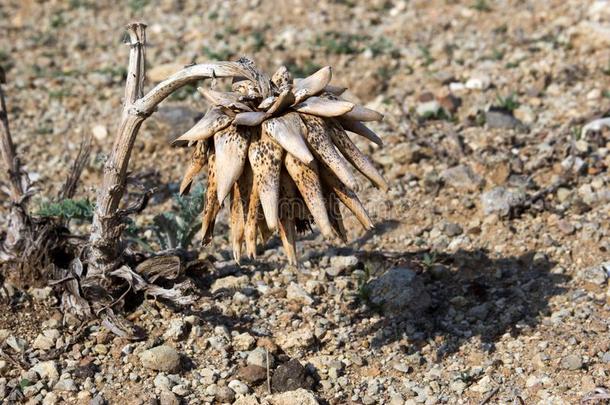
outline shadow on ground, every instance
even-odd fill
[[[366,266],[376,270],[369,273],[371,277],[379,276],[387,269],[396,266],[405,267],[416,271],[423,284],[421,294],[430,295],[431,305],[422,313],[414,314],[406,307],[404,314],[389,316],[384,315],[380,321],[369,327],[362,333],[373,335],[373,347],[379,347],[406,337],[416,350],[432,340],[441,342],[437,352],[438,359],[456,352],[466,342],[472,343],[472,338],[478,338],[484,351],[495,351],[495,342],[506,333],[516,336],[536,326],[543,317],[550,314],[549,301],[552,297],[563,293],[566,289],[562,285],[569,280],[568,276],[551,272],[555,265],[543,255],[530,252],[519,256],[494,259],[484,250],[460,250],[452,254],[442,253],[419,252],[402,254],[364,252],[361,256]],[[366,312],[360,313],[357,317],[368,317],[375,308],[368,308]]]

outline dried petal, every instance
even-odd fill
[[[362,122],[349,119],[342,117],[337,117],[338,121],[345,130],[349,131],[362,136],[366,138],[380,146],[384,143],[383,142],[380,137],[371,130],[364,124]]]
[[[333,100],[317,97],[311,97],[293,107],[296,111],[323,117],[330,117],[343,116],[354,108],[354,104],[346,101],[338,100]]]
[[[231,197],[231,207],[230,228],[234,259],[238,263],[240,263],[242,243],[244,239],[244,235],[246,216],[253,185],[253,175],[250,166],[246,165],[242,174],[238,180],[233,186]]]
[[[279,188],[279,180],[282,162],[283,149],[276,143],[263,131],[260,138],[252,142],[248,152],[249,161],[253,171],[255,181],[258,187],[259,196],[265,217],[267,225],[271,230],[276,230],[278,220]]]
[[[283,89],[287,87],[287,86],[291,86],[293,80],[291,74],[288,70],[286,66],[282,66],[272,75],[271,81],[276,85],[278,89]]]
[[[343,94],[347,89],[346,87],[337,86],[328,84],[324,89],[324,92],[326,92],[338,97],[339,96]]]
[[[249,258],[256,258],[256,244],[257,230],[260,202],[258,188],[256,181],[253,181],[251,191],[250,197],[249,197],[244,234],[246,247],[246,253]]]
[[[378,187],[383,190],[387,190],[388,186],[387,182],[375,167],[366,155],[363,154],[351,140],[345,131],[340,126],[338,123],[330,122],[329,125],[331,129],[330,134],[334,143],[340,151],[347,159],[355,167],[364,175],[368,178]]]
[[[282,197],[279,209],[280,213],[279,232],[284,249],[286,255],[290,264],[297,265],[296,252],[296,228],[295,219],[299,209],[298,193],[295,185],[287,172],[283,170],[280,177],[280,193]]]
[[[321,232],[326,237],[331,238],[333,234],[332,227],[327,213],[318,172],[317,165],[315,161],[309,166],[305,165],[288,153],[284,160],[287,171],[295,183],[306,204]]]
[[[299,79],[295,80],[295,90],[297,91],[306,90],[310,96],[314,96],[322,92],[329,83],[332,77],[332,70],[330,66],[327,66],[320,69],[316,72],[304,79]]]
[[[347,234],[344,226],[338,198],[334,191],[330,190],[326,195],[325,202],[326,200],[327,210],[331,224],[335,233],[344,243],[347,242]]]
[[[354,214],[361,223],[365,229],[372,229],[374,226],[368,214],[355,193],[344,185],[330,170],[321,170],[320,172],[322,181],[324,184],[327,190],[332,190],[343,204]]]
[[[267,112],[271,115],[282,111],[287,108],[295,102],[295,98],[290,88],[287,88],[282,91]]]
[[[254,112],[243,112],[236,114],[236,115],[233,121],[233,125],[246,126],[257,126],[261,124],[270,115],[264,112],[256,111]]]
[[[205,165],[206,161],[207,147],[207,143],[203,141],[198,141],[192,156],[190,165],[186,172],[180,185],[180,195],[188,194],[193,180],[196,175],[200,172]]]
[[[172,146],[182,141],[196,141],[205,140],[209,138],[219,131],[229,126],[233,119],[223,112],[222,108],[214,107],[209,110],[202,119],[195,124],[190,130],[172,142]]]
[[[357,186],[356,180],[350,170],[348,162],[345,159],[336,149],[329,134],[332,130],[328,126],[324,119],[311,115],[301,114],[301,118],[306,128],[305,132],[307,142],[311,149],[318,159],[331,169],[344,184],[353,189]]]
[[[384,115],[376,111],[359,105],[355,105],[353,109],[341,116],[344,118],[360,121],[381,121]]]
[[[234,110],[249,111],[253,111],[250,107],[240,101],[241,96],[239,93],[229,92],[221,92],[200,87],[197,90],[202,94],[207,101],[213,105],[220,106],[230,109]]]
[[[218,200],[221,205],[227,195],[235,182],[242,173],[246,159],[249,141],[250,141],[250,129],[247,127],[237,127],[232,125],[214,135],[214,143],[216,158],[217,171],[222,174],[218,178],[218,187],[217,191],[218,195]]]
[[[217,199],[217,174],[215,160],[215,153],[210,153],[208,157],[208,180],[205,199],[206,199],[202,215],[203,216],[202,221],[203,245],[207,245],[212,239],[214,226],[216,217],[220,209],[220,205]]]
[[[264,131],[284,148],[288,152],[304,163],[309,164],[314,158],[307,146],[303,138],[302,129],[302,123],[298,113],[292,112],[279,117],[266,120],[263,124]]]

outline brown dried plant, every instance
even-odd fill
[[[357,182],[350,168],[350,163],[380,189],[387,190],[387,182],[364,153],[355,145],[346,132],[351,131],[381,146],[381,139],[365,125],[362,121],[380,121],[384,116],[378,112],[345,100],[339,96],[347,89],[330,84],[332,71],[328,66],[303,79],[294,79],[286,67],[282,66],[270,79],[256,68],[250,60],[243,58],[238,63],[252,67],[255,80],[242,77],[233,77],[232,91],[224,92],[206,88],[198,89],[210,106],[204,117],[187,132],[174,141],[175,145],[187,144],[193,147],[192,159],[180,187],[180,193],[187,193],[195,177],[207,164],[207,188],[202,222],[203,244],[211,241],[217,215],[225,199],[229,196],[231,237],[235,261],[240,261],[244,241],[247,256],[251,258],[256,255],[257,234],[264,241],[277,229],[290,263],[296,264],[295,242],[297,231],[306,229],[313,221],[326,238],[337,237],[346,242],[346,234],[338,200],[354,214],[365,229],[371,229],[374,225],[356,193]]]

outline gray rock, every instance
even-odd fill
[[[312,297],[305,291],[305,289],[298,284],[293,282],[291,282],[287,289],[287,299],[293,301],[297,302],[304,305],[311,305],[314,301]]]
[[[442,180],[448,185],[458,190],[467,191],[477,191],[484,183],[483,178],[475,173],[469,165],[459,165],[447,169],[442,172],[441,175]]]
[[[256,344],[256,340],[253,336],[246,332],[234,336],[233,341],[233,345],[235,349],[241,351],[249,350]]]
[[[524,201],[526,197],[525,193],[521,190],[510,190],[504,187],[496,187],[491,190],[482,194],[481,197],[481,202],[485,215],[496,213],[502,216],[508,215],[512,208],[516,207]]]
[[[186,335],[188,328],[186,323],[183,319],[177,318],[171,320],[169,326],[163,336],[166,339],[177,341],[182,340]]]
[[[609,352],[605,352],[602,357],[602,362],[607,364],[610,363],[610,350]]]
[[[350,255],[352,256],[332,256],[330,259],[330,268],[326,269],[326,273],[332,277],[336,277],[343,273],[356,267],[359,261],[356,256]]]
[[[59,399],[56,393],[52,392],[48,392],[45,396],[42,402],[43,405],[55,405],[57,404]]]
[[[180,355],[173,347],[165,345],[161,345],[145,351],[141,352],[139,356],[143,366],[146,368],[159,371],[176,372],[180,370]]]
[[[312,392],[301,388],[293,391],[284,392],[284,393],[274,395],[268,399],[272,405],[319,405],[318,401]]]
[[[37,336],[33,343],[33,348],[38,349],[44,350],[48,350],[55,347],[56,343],[60,336],[59,330],[55,329],[49,329],[45,330]]]
[[[583,280],[597,285],[601,285],[605,284],[608,280],[610,273],[610,261],[604,262],[598,265],[593,266],[586,269],[581,272],[580,276]]]
[[[180,405],[180,399],[177,395],[170,391],[165,390],[160,393],[159,399],[160,405]]]
[[[7,339],[6,337],[5,343],[15,351],[19,353],[23,352],[25,350],[27,342],[24,339],[10,335]]]
[[[232,403],[235,399],[235,392],[230,388],[226,386],[222,386],[224,387],[218,387],[215,393],[215,398],[218,403]]]
[[[259,402],[256,396],[255,394],[251,395],[243,396],[237,399],[233,404],[234,405],[259,405]]]
[[[59,373],[56,361],[51,360],[49,361],[39,362],[30,369],[34,371],[41,377],[41,379],[49,381],[51,384],[59,380]]]
[[[214,281],[211,287],[211,291],[212,293],[216,292],[220,290],[233,290],[240,289],[244,287],[248,284],[249,280],[247,276],[243,275],[238,277],[234,276],[229,276],[218,279]]]
[[[368,283],[366,286],[370,300],[373,304],[382,306],[383,311],[391,315],[400,315],[409,314],[413,315],[420,314],[428,308],[431,303],[431,299],[422,282],[415,272],[407,268],[401,267],[397,267],[387,271],[386,273]]]
[[[153,384],[156,388],[161,389],[170,390],[171,388],[171,383],[168,377],[162,374],[158,374],[153,380]]]
[[[43,301],[51,297],[53,291],[52,287],[46,287],[42,288],[33,288],[29,291],[34,300],[39,301]]]
[[[78,389],[74,380],[72,379],[62,379],[56,383],[53,389],[57,391],[78,391]]]
[[[232,389],[236,394],[240,395],[244,395],[248,394],[249,390],[248,386],[242,382],[238,380],[232,380],[228,383],[228,387]]]
[[[498,110],[490,110],[485,112],[485,121],[488,127],[494,129],[518,129],[522,130],[527,127],[520,121],[511,114],[504,111]]]
[[[102,394],[99,393],[93,397],[89,403],[89,405],[104,405],[107,403]]]
[[[583,366],[583,361],[581,356],[576,354],[570,354],[563,358],[561,362],[561,367],[564,369],[568,370],[572,370],[572,371],[581,369]]]
[[[443,230],[444,232],[447,236],[452,237],[460,235],[463,233],[463,229],[459,224],[452,222],[448,222],[444,225]]]
[[[267,369],[267,353],[266,348],[260,347],[251,351],[248,355],[246,360],[247,364],[261,367]],[[275,359],[273,355],[269,352],[269,368],[273,368],[275,364]]]

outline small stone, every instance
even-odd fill
[[[477,74],[470,77],[465,84],[465,88],[472,90],[485,90],[489,87],[491,83],[491,79],[487,75],[481,74]]]
[[[89,403],[89,405],[106,405],[107,403],[101,393],[99,393],[93,397]]]
[[[99,141],[105,140],[106,139],[108,135],[108,131],[105,125],[101,124],[97,124],[93,126],[91,130],[94,137]]]
[[[513,111],[513,114],[516,119],[527,125],[533,124],[536,120],[536,115],[533,111],[532,108],[526,105],[521,105]]]
[[[293,359],[277,367],[273,375],[271,383],[274,392],[279,392],[292,391],[301,388],[311,389],[316,381],[313,378],[297,359]]]
[[[141,352],[139,356],[143,366],[150,369],[159,371],[174,372],[179,371],[180,367],[180,355],[173,347],[165,345],[161,345],[145,351]]]
[[[279,394],[274,395],[268,399],[272,405],[319,405],[319,403],[315,396],[310,391],[301,388],[294,391],[290,391]]]
[[[441,177],[444,183],[461,191],[476,191],[482,186],[484,182],[482,178],[474,172],[470,166],[466,165],[458,165],[445,170],[441,173]]]
[[[258,366],[267,369],[267,349],[262,347],[258,347],[249,353],[246,360],[247,364]],[[270,353],[268,354],[269,362],[269,367],[273,368],[275,364],[275,360],[273,355]]]
[[[306,348],[312,345],[315,341],[315,336],[312,331],[308,328],[302,328],[302,329],[289,333],[282,337],[281,346],[286,349],[295,348]]]
[[[59,330],[55,329],[48,329],[39,334],[34,341],[32,346],[36,349],[45,350],[49,350],[55,347],[56,343],[60,336]]]
[[[226,386],[221,386],[223,387],[218,387],[215,393],[215,398],[218,403],[233,403],[235,400],[235,392],[230,388]]]
[[[49,381],[50,385],[59,380],[59,373],[56,361],[51,360],[47,361],[39,362],[30,369],[34,371],[41,377],[41,379]]]
[[[211,292],[214,293],[220,290],[235,290],[240,289],[244,287],[248,284],[249,280],[247,276],[243,275],[238,277],[234,276],[229,276],[218,279],[214,281],[211,287]]]
[[[332,256],[330,259],[330,268],[326,269],[326,273],[332,277],[336,277],[342,274],[346,271],[350,270],[354,268],[358,265],[359,261],[356,256],[350,255],[352,256]]]
[[[587,282],[592,283],[598,285],[602,285],[606,283],[610,275],[610,261],[604,262],[598,265],[592,266],[583,270],[579,274],[580,278]]]
[[[177,395],[170,391],[165,390],[160,393],[159,399],[160,405],[180,405],[180,400]]]
[[[575,371],[581,369],[583,366],[583,361],[581,356],[576,354],[570,354],[563,358],[561,362],[561,366],[563,369]]]
[[[610,351],[606,352],[605,352],[602,357],[602,362],[608,364],[610,363]]]
[[[42,402],[43,405],[56,405],[58,402],[58,395],[53,392],[48,392],[44,397],[44,398]]]
[[[483,209],[485,215],[489,215],[495,213],[499,214],[501,216],[505,216],[509,214],[512,209],[522,203],[526,197],[524,192],[520,190],[510,190],[501,186],[500,187],[496,187],[491,190],[486,192],[481,195],[481,201]]]
[[[422,280],[418,277],[416,272],[405,267],[397,267],[389,270],[379,277],[374,279],[366,285],[371,302],[376,305],[380,305],[385,313],[392,315],[403,315],[408,312],[414,315],[423,313],[431,304],[431,299],[424,286]]]
[[[248,386],[242,382],[238,380],[232,380],[228,383],[228,387],[232,389],[235,393],[242,396],[248,394],[249,390]]]
[[[569,189],[565,188],[558,188],[556,193],[558,201],[561,203],[567,201],[571,194],[571,192]]]
[[[433,117],[438,116],[442,108],[439,102],[435,100],[423,102],[417,104],[416,111],[417,115],[424,118]]]
[[[233,339],[233,346],[236,350],[243,351],[250,350],[254,346],[256,342],[255,338],[248,333],[244,332],[235,336]]]
[[[304,288],[297,284],[293,282],[291,282],[287,289],[287,299],[293,301],[297,302],[304,305],[311,305],[314,301],[312,297],[306,292]]]
[[[55,385],[53,389],[57,391],[78,391],[78,389],[74,380],[72,379],[63,379],[58,381]]]
[[[44,301],[48,299],[52,296],[53,291],[52,287],[46,287],[42,288],[33,288],[29,291],[33,299],[37,301]]]
[[[265,368],[255,365],[250,364],[242,367],[238,370],[238,376],[242,379],[251,384],[256,384],[263,381],[267,378],[267,373]]]
[[[502,110],[491,109],[485,112],[485,122],[488,128],[495,129],[521,129],[525,128],[524,124],[512,115]]]
[[[15,351],[19,353],[23,352],[25,350],[27,342],[23,339],[18,337],[12,336],[7,337],[5,341],[5,343]]]
[[[176,318],[171,320],[168,327],[163,336],[166,339],[176,341],[182,340],[186,335],[188,330],[187,325],[184,320],[179,318]]]
[[[462,228],[459,224],[451,222],[449,222],[444,225],[443,230],[446,235],[450,237],[454,237],[462,234],[463,233],[463,229]]]
[[[256,396],[253,394],[254,395],[249,395],[243,396],[237,399],[233,404],[234,405],[258,405],[260,404]]]
[[[153,384],[156,388],[164,390],[170,390],[171,388],[171,383],[168,377],[162,374],[158,374],[153,380]]]

